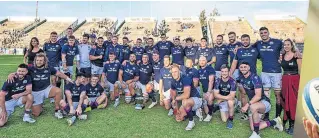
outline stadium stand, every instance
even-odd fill
[[[124,23],[117,33],[118,33],[120,39],[125,36],[134,41],[134,43],[137,38],[141,38],[142,39],[146,37],[152,37],[152,34],[157,22],[154,18],[133,17],[129,18],[125,18]],[[120,40],[119,42],[121,42]]]
[[[264,26],[268,28],[270,32],[270,36],[276,38],[285,39],[289,38],[294,40],[296,44],[297,43],[303,43],[304,41],[304,31],[306,24],[301,20],[298,17],[290,15],[257,15],[259,16],[255,16],[255,20],[257,27],[258,28]]]
[[[224,43],[228,43],[229,42],[228,37],[228,33],[232,31],[236,33],[238,41],[240,41],[240,39],[239,39],[242,34],[246,34],[250,35],[252,43],[253,41],[254,43],[257,39],[257,37],[254,31],[254,30],[247,20],[243,17],[233,16],[215,16],[217,17],[212,17],[208,19],[208,32],[212,41],[214,44],[217,35],[223,35],[224,37]]]
[[[176,37],[179,37],[181,41],[181,42],[185,42],[185,39],[191,36],[194,41],[195,39],[195,43],[199,43],[201,38],[203,37],[202,30],[198,17],[188,17],[184,18],[180,17],[168,17],[166,18],[165,19],[166,23],[168,26],[169,30],[166,35],[170,38],[168,39],[171,40]]]

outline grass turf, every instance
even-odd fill
[[[195,116],[195,121],[196,125],[192,131],[184,131],[188,121],[177,123],[173,117],[167,117],[168,112],[158,105],[151,109],[144,108],[146,109],[139,111],[135,110],[133,105],[126,105],[122,99],[120,105],[116,109],[112,106],[113,102],[105,109],[98,109],[88,113],[88,120],[77,120],[74,126],[68,127],[66,119],[59,119],[54,118],[54,106],[46,100],[44,107],[44,111],[40,117],[34,118],[38,121],[34,124],[23,123],[21,116],[23,109],[17,107],[15,112],[9,119],[6,125],[2,128],[0,128],[0,137],[78,137],[76,138],[85,137],[155,137],[204,137],[237,138],[248,138],[251,134],[248,121],[243,121],[239,120],[239,114],[235,114],[234,124],[234,128],[230,130],[226,128],[226,124],[221,121],[219,112],[216,113],[210,123],[200,122]],[[7,77],[8,73],[16,71],[17,65],[23,61],[21,56],[12,56],[0,55],[0,65],[1,69],[0,74],[0,80],[1,86]],[[292,137],[284,132],[280,132],[272,128],[267,128],[261,131],[261,137],[266,138],[278,137],[285,138]],[[275,101],[274,92],[271,96],[272,109],[270,114],[270,118],[274,118],[275,107],[274,105]],[[258,72],[261,72],[261,65],[258,61]]]

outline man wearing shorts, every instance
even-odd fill
[[[117,90],[115,94],[114,87],[114,86],[117,80],[118,80],[118,76],[120,68],[121,68],[121,64],[119,62],[115,61],[115,54],[112,52],[110,52],[109,55],[109,60],[104,66],[103,72],[102,75],[101,83],[104,88],[109,88],[109,92],[110,94],[111,100],[115,100],[114,108],[118,106],[120,102],[119,99],[119,94]]]
[[[103,44],[104,40],[103,37],[99,37],[98,40],[98,46],[97,44],[96,48],[90,50],[90,56],[89,56],[91,63],[91,74],[93,74],[101,76],[101,75],[103,71],[103,59],[105,51],[104,47],[103,49]]]
[[[270,103],[270,99],[266,96],[265,95],[260,77],[254,73],[253,74],[250,70],[250,66],[248,62],[242,62],[239,67],[240,71],[243,75],[239,77],[239,83],[243,86],[244,90],[247,95],[249,100],[247,104],[243,105],[242,109],[240,110],[243,112],[247,112],[248,110],[250,125],[251,129],[253,132],[250,138],[260,138],[259,131],[260,130],[268,127],[272,127],[276,128],[280,131],[284,131],[283,130],[282,122],[280,117],[278,117],[270,121],[261,121],[260,122],[261,118],[260,114],[268,113],[270,111],[271,107]]]
[[[171,116],[173,115],[173,109],[171,108],[171,104],[170,99],[171,101],[170,93],[172,77],[170,70],[171,70],[170,59],[170,58],[167,54],[163,59],[164,67],[160,69],[160,79],[159,84],[160,102],[161,106],[164,106],[166,110],[170,110],[169,111],[168,115]]]
[[[242,46],[242,43],[241,42],[237,42],[236,39],[237,39],[236,34],[235,32],[229,32],[228,34],[229,40],[229,44],[227,46],[229,52],[230,62],[229,61],[230,65],[231,66],[236,53],[238,48]],[[238,80],[237,79],[239,76],[239,70],[237,69],[235,69],[233,75],[231,75],[234,80]]]
[[[85,78],[84,74],[80,73],[79,72],[76,76],[76,79],[74,83],[70,83],[65,86],[65,95],[66,99],[62,99],[60,102],[61,109],[70,115],[72,115],[72,117],[67,120],[70,127],[74,122],[76,117],[80,119],[85,119],[88,117],[82,113],[85,109],[87,105],[83,104],[79,104],[79,103],[83,103],[83,94],[84,96],[86,90],[84,85],[82,84],[85,83]],[[73,117],[74,119],[74,120],[72,119]],[[82,95],[82,98],[79,97],[81,97]],[[82,100],[81,102],[79,101]]]
[[[210,65],[207,64],[207,61],[205,57],[203,56],[202,55],[199,59],[199,65],[200,67],[198,73],[199,71],[199,80],[201,84],[203,91],[203,100],[204,100],[203,104],[204,110],[207,115],[205,119],[204,120],[205,122],[209,122],[211,120],[213,111],[214,109],[213,101],[214,99],[212,89],[213,91],[213,85],[215,77],[215,72],[214,68]]]
[[[215,81],[214,86],[214,97],[219,105],[221,116],[222,121],[225,122],[227,121],[227,127],[228,129],[232,129],[233,127],[233,123],[234,109],[236,101],[236,99],[235,99],[237,87],[236,86],[236,81],[232,78],[229,75],[229,69],[225,63],[224,65],[222,65],[220,69],[221,71],[221,78],[217,78]]]
[[[86,78],[85,81],[85,86],[88,83],[91,76],[91,66],[90,55],[91,47],[96,44],[92,43],[90,44],[88,43],[89,37],[89,35],[88,34],[84,34],[82,39],[82,43],[78,45],[79,53],[79,65],[77,71],[78,72],[80,72],[84,74]]]
[[[195,125],[195,123],[193,119],[194,113],[196,111],[202,106],[202,101],[199,94],[194,86],[192,78],[185,75],[182,75],[178,66],[174,65],[173,65],[171,69],[172,75],[171,91],[172,101],[173,108],[177,110],[176,117],[176,121],[180,121],[184,120],[185,115],[189,120],[189,122],[185,130],[192,130],[192,129]]]
[[[62,46],[62,61],[63,69],[64,73],[70,73],[70,78],[72,77],[73,73],[73,62],[75,57],[78,57],[79,52],[78,47],[75,42],[75,37],[73,36],[69,36],[68,41],[68,43],[67,44]],[[78,58],[75,59],[79,60]]]
[[[90,111],[97,108],[106,108],[108,101],[106,94],[104,91],[103,87],[98,83],[99,81],[99,76],[97,75],[92,75],[91,80],[90,78],[90,83],[88,83],[85,87],[86,92],[85,93],[87,97],[88,100],[84,101],[84,104],[87,105],[88,105],[86,110],[84,111]],[[79,112],[79,111],[80,110],[76,111]]]
[[[16,72],[18,77],[14,78],[14,82],[4,82],[2,89],[0,92],[0,127],[4,126],[7,121],[9,116],[14,112],[15,107],[22,105],[25,105],[23,120],[25,122],[31,123],[35,123],[37,121],[33,119],[32,119],[30,115],[31,113],[31,108],[33,101],[33,97],[31,93],[32,91],[32,86],[31,77],[27,75],[28,71],[28,66],[25,64],[20,64],[18,67],[17,72]]]
[[[136,83],[139,79],[139,68],[136,64],[136,58],[135,54],[131,54],[130,57],[130,61],[128,61],[120,68],[119,73],[118,81],[115,83],[114,88],[114,93],[118,93],[118,90],[121,89],[125,92],[125,102],[128,104],[135,101],[135,81]]]

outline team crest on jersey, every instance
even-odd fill
[[[16,86],[18,86],[18,83],[16,83]]]
[[[56,45],[57,48],[59,45]]]
[[[168,43],[169,42],[166,42],[166,46]]]
[[[224,48],[221,49],[224,50]]]
[[[135,67],[131,68],[134,70],[135,70]]]
[[[248,83],[249,86],[251,82],[250,81],[246,82]]]
[[[255,52],[254,48],[253,50],[252,48],[251,52]]]
[[[96,91],[97,91],[97,88],[93,89]]]
[[[27,83],[27,80],[24,80],[23,83]]]
[[[228,83],[227,88],[230,88],[230,85]]]
[[[208,51],[208,49],[204,50],[207,51]]]
[[[149,68],[149,66],[146,66],[146,68]]]
[[[273,40],[272,42],[271,40],[269,44],[271,45],[274,44]]]
[[[44,73],[48,73],[48,70],[45,70]]]
[[[272,46],[263,46],[264,49],[268,49]]]

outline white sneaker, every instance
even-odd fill
[[[211,115],[207,115],[205,119],[202,121],[209,122],[210,122],[212,118],[212,116]]]
[[[199,109],[196,110],[196,115],[199,119],[199,121],[203,121],[202,111],[200,107]]]
[[[63,113],[62,115],[61,111],[57,111],[56,113],[55,111],[55,117],[59,118],[57,119],[62,119],[63,117]]]
[[[194,121],[189,121],[189,122],[186,128],[184,129],[188,131],[191,130],[192,130],[192,129],[195,125]]]
[[[55,102],[54,98],[50,98],[50,103],[54,103]]]
[[[283,130],[283,128],[282,121],[280,117],[276,117],[278,118],[272,119],[276,122],[276,126],[275,124],[274,128],[279,130],[281,133]]]
[[[120,103],[119,99],[116,99],[114,105],[114,107],[117,107]]]
[[[23,119],[24,122],[33,123],[35,123],[37,121],[29,116],[24,116]]]
[[[82,114],[78,116],[78,119],[82,120],[86,120],[87,119],[87,115],[86,114]]]
[[[172,116],[174,112],[173,113],[173,109],[170,109],[168,115],[168,116]]]
[[[260,134],[257,134],[254,130],[252,134],[249,138],[262,138],[258,135]]]
[[[156,102],[152,102],[151,106],[150,104],[149,107],[148,106],[149,109],[154,107],[157,103],[157,100]]]

